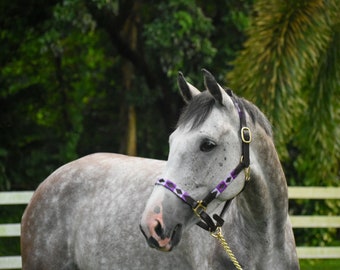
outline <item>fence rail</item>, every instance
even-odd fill
[[[340,187],[289,187],[288,190],[289,199],[340,199]],[[294,215],[290,217],[291,221],[294,228],[340,228],[340,216],[298,216]],[[333,258],[340,259],[340,247],[297,247],[297,251],[299,259],[322,259]],[[0,205],[24,205],[28,203],[33,194],[33,191],[22,191],[20,192],[0,192]],[[21,256],[2,256],[0,259],[0,269],[21,269]],[[0,224],[0,237],[20,237],[20,224]]]

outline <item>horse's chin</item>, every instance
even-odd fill
[[[142,231],[147,240],[148,245],[152,248],[154,248],[160,251],[165,252],[169,252],[173,250],[179,243],[181,239],[182,233],[182,225],[178,224],[173,230],[169,239],[170,240],[165,243],[162,243],[162,246],[154,237],[150,236],[151,237],[147,238],[143,231],[142,229]]]
[[[179,244],[180,240],[181,240],[182,232],[182,225],[178,224],[173,231],[171,236],[171,240],[170,242],[171,246],[169,250],[170,251]]]

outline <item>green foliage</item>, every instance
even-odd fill
[[[299,156],[295,164],[296,168],[303,168],[304,175],[308,182],[303,183],[309,185],[336,185],[339,178],[338,172],[340,155],[340,141],[336,139],[339,135],[339,126],[340,118],[339,107],[340,103],[338,98],[333,98],[340,95],[340,73],[339,69],[340,61],[340,48],[339,44],[340,36],[340,29],[338,26],[330,35],[330,40],[328,46],[320,57],[317,65],[312,72],[307,75],[307,83],[303,89],[303,93],[306,97],[308,109],[303,116],[299,134],[296,139],[296,144],[300,146],[300,151],[308,153],[307,155]],[[302,184],[297,180],[297,184]],[[312,145],[316,147],[309,147]]]
[[[17,205],[5,206],[1,205],[0,208],[0,212],[1,218],[0,220],[1,224],[4,223],[20,223],[21,219],[20,218],[26,206],[24,205]],[[0,243],[0,256],[16,256],[19,254],[20,248],[20,238],[18,237],[2,237]]]
[[[151,57],[155,57],[159,59],[159,63],[166,72],[167,76],[172,78],[177,76],[178,71],[183,69],[183,67],[191,67],[196,71],[202,66],[211,64],[212,58],[216,53],[216,50],[211,43],[210,38],[213,28],[211,19],[206,17],[202,12],[201,8],[196,5],[194,0],[171,1],[163,2],[156,6],[152,13],[157,14],[156,18],[146,23],[144,26],[143,36],[145,40],[146,52]]]
[[[275,126],[276,138],[280,148],[280,153],[285,156],[284,143],[289,139],[296,124],[294,120],[304,111],[305,105],[300,93],[310,68],[317,65],[320,55],[328,43],[330,30],[326,22],[328,6],[318,1],[258,1],[254,7],[256,14],[248,31],[249,37],[245,44],[245,48],[241,53],[234,64],[235,68],[230,74],[230,78],[238,89],[242,91],[253,100],[259,107],[263,109]],[[253,72],[244,73],[245,70],[250,70]],[[241,76],[243,80],[235,80]]]
[[[228,75],[236,89],[239,89],[262,109],[270,119],[273,125],[277,147],[285,168],[286,175],[290,185],[312,186],[325,185],[338,185],[339,177],[340,156],[338,135],[340,131],[339,126],[340,121],[339,106],[340,77],[339,68],[339,21],[338,17],[339,11],[338,1],[272,1],[262,0],[256,2],[254,6],[255,13],[250,26],[247,32],[249,37],[234,63],[234,68]],[[339,201],[318,201],[314,202],[298,201],[291,207],[291,212],[297,214],[308,214],[339,215]],[[337,230],[313,230],[296,230],[296,236],[298,244],[326,244],[332,242]]]
[[[79,138],[83,130],[82,123],[82,110],[97,93],[98,83],[106,81],[105,72],[111,65],[106,59],[103,47],[98,47],[100,36],[87,27],[88,21],[81,25],[72,26],[75,15],[67,13],[68,7],[57,5],[53,13],[53,20],[44,22],[47,30],[42,33],[33,28],[28,30],[23,37],[24,41],[17,50],[17,56],[6,63],[1,71],[1,103],[5,103],[3,107],[1,140],[5,143],[1,145],[2,152],[1,156],[3,171],[0,181],[2,188],[9,187],[10,183],[17,188],[25,188],[26,183],[19,184],[21,179],[31,179],[27,186],[38,183],[60,164],[76,158]],[[22,171],[10,170],[11,167],[21,168]]]
[[[321,260],[300,260],[300,266],[301,270],[331,270],[338,269],[340,266],[340,262],[339,258],[338,260],[332,259],[334,260],[329,259],[325,260],[325,259]]]

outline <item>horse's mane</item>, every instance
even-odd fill
[[[216,102],[212,95],[208,91],[204,91],[199,95],[194,96],[192,100],[184,108],[180,116],[177,126],[185,125],[191,121],[191,129],[194,129],[198,127],[203,124],[210,114]],[[241,98],[233,94],[233,97],[236,102],[238,102],[250,116],[253,123],[258,123],[265,131],[271,138],[272,136],[272,129],[270,124],[267,118],[255,105],[243,98]]]

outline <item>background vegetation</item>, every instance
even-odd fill
[[[102,0],[28,0],[24,2],[17,0],[2,0],[0,7],[0,190],[32,190],[57,167],[69,161],[90,153],[102,151],[166,159],[168,150],[168,135],[173,129],[183,104],[176,87],[177,72],[181,70],[189,80],[202,89],[201,67],[205,67],[214,73],[219,80],[228,84],[238,94],[254,102],[272,121],[276,143],[289,185],[310,186],[338,186],[340,170],[340,61],[340,43],[339,0],[320,1],[316,0],[232,0],[226,1],[174,0],[164,1]],[[312,214],[339,215],[339,201],[298,201],[291,205],[291,213]],[[298,244],[314,245],[329,244],[340,236],[337,230],[316,229],[295,231]],[[1,210],[1,222],[19,220],[23,209],[7,208]],[[7,256],[11,246],[0,246],[0,252]]]

